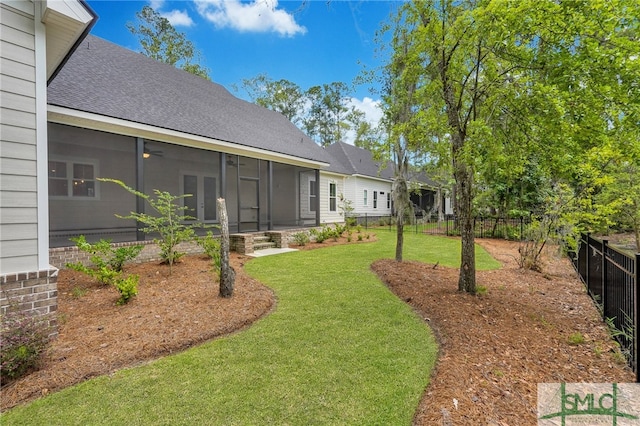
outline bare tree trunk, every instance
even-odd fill
[[[217,198],[217,210],[221,228],[221,239],[220,274],[220,296],[224,298],[232,297],[233,293],[235,280],[235,270],[230,266],[229,261],[230,243],[229,234],[228,219],[225,198]]]

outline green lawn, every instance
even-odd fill
[[[94,379],[5,413],[0,420],[7,425],[181,425],[267,425],[357,424],[400,425],[410,423],[435,361],[437,346],[430,331],[411,309],[394,297],[370,270],[369,265],[376,259],[394,257],[395,233],[380,230],[377,243],[339,246],[318,250],[297,252],[255,259],[245,265],[248,272],[275,290],[278,304],[274,312],[244,331],[159,360],[148,365],[121,371],[111,376]],[[459,242],[446,238],[407,234],[405,258],[456,266],[459,261]],[[478,263],[481,268],[496,267],[497,263],[480,249]]]

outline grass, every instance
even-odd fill
[[[115,425],[161,425],[202,424],[219,425],[410,424],[435,362],[437,345],[430,331],[408,306],[398,300],[371,272],[369,266],[376,259],[394,257],[395,233],[378,232],[378,243],[340,246],[255,259],[246,265],[247,271],[275,290],[278,308],[244,332],[210,342],[144,366],[120,371],[111,376],[94,379],[9,411],[2,416],[2,424],[13,425]],[[405,239],[405,258],[452,266],[459,262],[459,242],[444,238],[406,234]],[[497,265],[483,250],[478,251],[478,268],[487,269]]]

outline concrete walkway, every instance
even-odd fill
[[[297,249],[287,248],[267,248],[269,249],[265,249],[257,250],[252,253],[247,254],[247,256],[254,257],[260,257],[278,254],[296,251],[298,251]]]

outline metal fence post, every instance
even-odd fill
[[[640,327],[640,272],[640,253],[636,253],[635,257],[634,272],[635,277],[634,300],[634,306],[635,310],[634,315],[634,350],[635,364],[636,382],[640,383],[640,333],[639,329]]]
[[[608,284],[608,278],[607,276],[608,272],[608,268],[607,266],[608,262],[606,256],[606,252],[608,244],[608,240],[603,238],[602,243],[602,265],[601,272],[602,270],[601,289],[601,298],[603,317],[607,307],[606,306],[607,300],[606,296],[606,292]]]
[[[591,240],[590,233],[586,233],[586,249],[585,264],[586,262],[585,269],[585,281],[587,285],[587,289],[590,290],[591,286],[590,277],[589,269],[590,271],[590,256]]]

